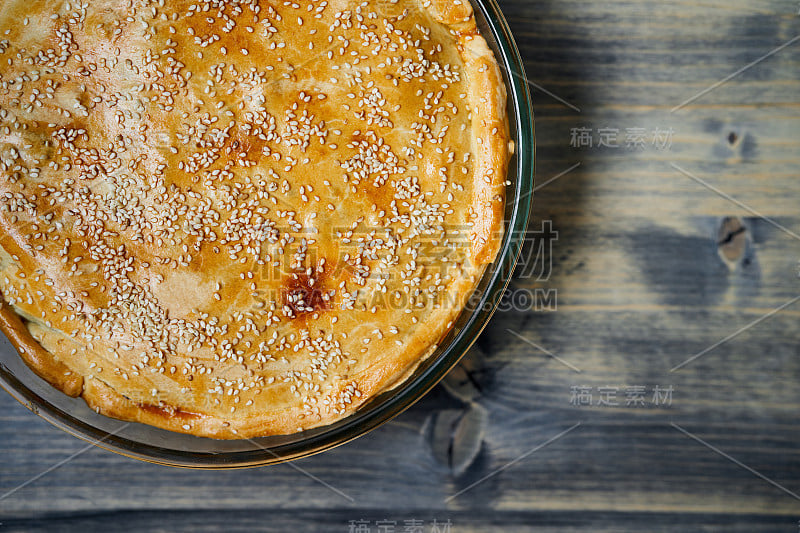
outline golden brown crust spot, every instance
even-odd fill
[[[467,1],[463,0],[431,0],[421,2],[422,8],[428,10],[434,20],[456,31],[465,31],[474,30],[475,26],[475,21],[471,4]]]

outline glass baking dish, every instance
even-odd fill
[[[496,261],[487,267],[468,305],[461,313],[452,329],[438,344],[439,348],[423,362],[403,384],[374,398],[352,415],[334,424],[290,435],[228,441],[209,439],[180,434],[137,423],[128,423],[98,415],[80,398],[67,397],[34,374],[24,363],[8,340],[0,334],[0,385],[27,408],[61,429],[107,450],[133,458],[169,466],[208,469],[252,467],[277,463],[308,456],[348,442],[383,424],[405,410],[437,384],[460,359],[478,337],[495,310],[509,282],[524,240],[533,193],[534,139],[533,119],[529,89],[519,53],[502,13],[494,0],[472,1],[478,26],[500,64],[507,90],[510,132],[515,148],[509,167],[505,212],[505,235]]]

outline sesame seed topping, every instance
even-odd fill
[[[0,217],[21,239],[1,242],[0,287],[4,301],[36,323],[64,334],[66,349],[56,354],[76,374],[102,382],[153,412],[168,413],[187,432],[208,430],[193,418],[214,417],[227,436],[244,433],[242,421],[276,410],[298,413],[283,431],[312,427],[351,412],[372,394],[375,384],[360,377],[382,358],[400,357],[418,346],[420,337],[438,338],[464,305],[464,283],[475,283],[484,270],[473,251],[500,237],[483,233],[502,207],[505,176],[487,156],[506,127],[496,119],[475,130],[479,111],[493,103],[489,94],[471,97],[460,45],[476,36],[450,34],[431,27],[434,19],[408,0],[351,4],[202,0],[193,4],[129,2],[112,13],[91,3],[56,3],[52,13],[25,16],[20,32],[9,17],[0,17],[0,133],[6,141],[0,147]],[[474,72],[491,77],[493,65],[481,57]]]

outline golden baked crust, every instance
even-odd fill
[[[3,296],[0,326],[35,372],[68,395],[81,397],[99,413],[199,436],[233,439],[289,433],[337,421],[377,394],[401,383],[450,328],[487,264],[495,259],[501,239],[508,146],[505,91],[495,58],[478,32],[467,0],[345,0],[277,2],[258,0],[98,0],[94,1],[0,0],[0,290]]]

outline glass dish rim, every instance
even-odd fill
[[[319,434],[286,444],[243,451],[213,453],[184,451],[133,441],[102,430],[72,415],[42,398],[18,379],[7,367],[0,363],[0,386],[31,411],[60,429],[80,439],[117,454],[147,462],[176,467],[203,469],[225,469],[244,468],[276,464],[309,456],[345,444],[379,427],[407,409],[426,394],[454,367],[476,340],[494,313],[507,287],[522,248],[530,214],[533,192],[535,140],[531,97],[520,54],[504,17],[495,0],[472,0],[473,6],[479,10],[500,52],[497,60],[506,75],[510,112],[514,113],[517,129],[511,132],[515,145],[516,173],[512,182],[515,189],[514,204],[495,266],[485,290],[463,327],[421,373],[415,375],[379,402],[371,401],[361,410],[326,428],[319,428]]]

